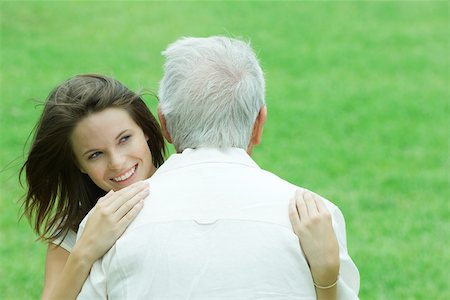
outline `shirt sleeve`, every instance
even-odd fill
[[[339,246],[340,266],[338,283],[337,288],[337,299],[342,300],[348,300],[359,299],[358,296],[360,285],[360,277],[359,272],[356,266],[349,255],[347,250],[346,233],[344,216],[343,215],[339,208],[335,207],[332,214],[333,222],[333,227],[335,231],[337,238]]]
[[[76,241],[76,238],[77,234],[72,230],[68,230],[66,235],[63,234],[52,241],[52,243],[56,245],[61,247],[71,253]]]

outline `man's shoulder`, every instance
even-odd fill
[[[289,190],[289,191],[297,189],[302,189],[302,187],[292,183],[289,181],[270,171],[263,169],[257,169],[252,171],[254,172],[254,173],[252,177],[253,180],[258,181],[262,184],[264,184],[264,187],[268,189],[283,190]]]
[[[261,168],[261,169],[257,170],[261,173],[261,176],[264,176],[271,180],[272,180],[280,182],[280,184],[284,184],[289,185],[292,187],[296,187],[298,186],[294,184],[276,174],[272,172]]]
[[[320,194],[311,190],[308,188],[301,186],[295,184],[290,182],[289,181],[278,176],[278,175],[266,170],[262,169],[260,169],[261,175],[271,181],[286,189],[294,190],[294,191],[298,189],[304,191],[308,191],[317,195],[323,200],[326,206],[330,213],[332,213],[336,211],[340,211],[337,205]]]

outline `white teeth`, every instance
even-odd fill
[[[127,172],[123,175],[118,177],[113,178],[113,180],[117,182],[126,180],[127,179],[132,176],[135,172],[136,168],[136,166],[131,169],[131,170]]]

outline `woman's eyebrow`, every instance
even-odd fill
[[[120,138],[121,135],[125,133],[125,132],[129,130],[130,129],[126,129],[122,131],[117,135],[116,140]]]
[[[92,152],[95,152],[99,150],[97,149],[90,149],[86,151],[81,155],[84,156]]]

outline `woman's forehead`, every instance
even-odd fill
[[[71,137],[72,145],[76,148],[90,148],[96,145],[100,145],[104,143],[109,143],[116,140],[124,131],[141,129],[134,121],[125,109],[117,108],[109,108],[98,112],[96,112],[91,114],[79,121],[74,130]]]

